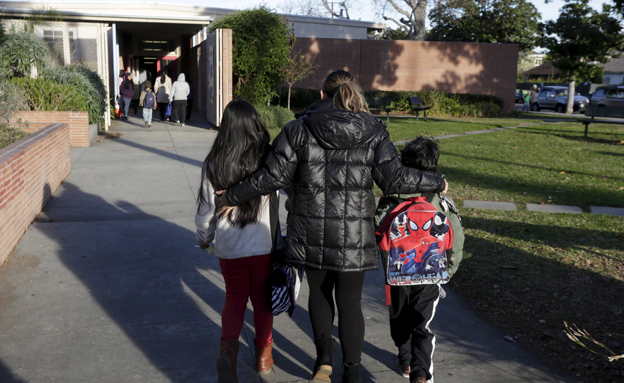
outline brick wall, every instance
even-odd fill
[[[65,123],[69,125],[70,135],[70,145],[73,147],[90,147],[89,127],[88,112],[84,111],[78,112],[62,111],[22,111],[14,114],[11,119],[10,127],[19,127],[28,133],[33,133],[51,124],[60,123]]]
[[[313,75],[294,85],[301,88],[319,89],[326,75],[335,69],[343,69],[351,72],[364,90],[425,91],[437,90],[454,93],[476,93],[500,96],[505,101],[505,110],[511,110],[514,106],[517,68],[518,46],[513,44],[491,44],[400,41],[358,40],[307,38],[297,38],[294,50],[300,50],[310,59],[319,66]]]
[[[0,267],[21,238],[28,226],[45,205],[69,173],[71,168],[70,159],[70,130],[68,124],[55,124],[44,128],[0,150]]]

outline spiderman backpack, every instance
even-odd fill
[[[379,246],[385,265],[387,284],[397,286],[406,285],[441,284],[449,281],[447,251],[450,253],[453,245],[453,230],[445,214],[439,211],[423,196],[406,199],[387,215],[376,234],[379,240]]]

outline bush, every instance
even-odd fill
[[[4,148],[14,142],[18,141],[18,140],[27,136],[27,133],[19,129],[15,128],[9,128],[1,124],[0,125],[0,149]]]
[[[411,112],[408,97],[419,96],[425,105],[429,105],[433,107],[428,111],[428,115],[435,116],[478,117],[495,117],[499,116],[504,105],[503,100],[499,97],[490,95],[476,94],[453,94],[437,91],[364,91],[366,97],[388,97],[391,101],[391,107],[400,112]],[[320,94],[319,90],[297,88],[293,88],[291,95],[291,108],[294,110],[303,110],[308,106],[314,102],[320,100]],[[286,92],[282,91],[282,103],[286,103]],[[274,97],[273,102],[277,103],[278,99]]]
[[[12,82],[0,80],[0,117],[4,120],[8,122],[13,113],[20,110],[27,110],[28,107],[24,93],[14,84]]]
[[[76,87],[70,84],[62,84],[50,79],[40,78],[34,79],[27,77],[22,78],[13,78],[10,82],[22,91],[26,99],[28,110],[39,111],[84,111],[88,109],[88,100],[80,93]]]
[[[54,80],[59,83],[72,85],[76,90],[80,94],[86,99],[86,109],[79,109],[88,111],[89,117],[89,123],[92,124],[99,122],[103,116],[107,106],[106,99],[106,92],[105,87],[98,74],[88,69],[75,65],[70,66],[54,68],[44,72],[41,76],[47,79]]]
[[[287,123],[295,118],[293,112],[285,108],[280,106],[276,106],[254,105],[258,112],[267,129],[273,129],[277,128],[280,129]]]
[[[490,95],[474,94],[455,94],[436,91],[365,91],[365,96],[378,97],[388,97],[391,101],[391,105],[396,111],[410,112],[408,97],[419,96],[425,105],[429,105],[433,107],[428,111],[428,115],[435,116],[478,117],[497,117],[504,105],[503,100],[499,97]]]
[[[0,47],[0,75],[21,77],[31,74],[31,69],[35,68],[39,71],[43,70],[47,65],[48,48],[45,42],[33,33],[24,31],[18,32],[14,31],[6,35]]]

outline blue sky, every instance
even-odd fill
[[[225,8],[243,9],[247,8],[251,8],[261,4],[265,4],[271,8],[278,8],[287,0],[266,0],[262,1],[252,0],[229,0],[225,3],[219,3],[219,5],[212,5],[210,1],[202,0],[181,0],[180,3],[195,5],[210,6]],[[380,21],[376,16],[371,0],[357,0],[350,2],[354,4],[349,11],[353,19],[359,19],[367,21]],[[552,0],[547,4],[542,0],[530,0],[538,9],[541,14],[543,20],[555,19],[558,17],[560,8],[566,3],[562,0]],[[601,10],[604,0],[590,0],[590,4],[594,9]],[[322,5],[320,0],[317,2]]]
[[[282,6],[288,1],[296,2],[305,0],[229,0],[225,2],[205,0],[169,0],[137,1],[131,0],[128,2],[152,4],[156,2],[178,4],[197,5],[207,7],[237,9],[244,9],[256,7],[262,4],[279,11]],[[383,21],[376,13],[376,10],[372,4],[373,0],[350,0],[351,5],[349,11],[351,18],[367,21]],[[542,15],[542,20],[556,19],[558,17],[560,8],[565,4],[565,0],[549,0],[548,4],[543,0],[528,0],[534,4]],[[589,4],[595,9],[601,10],[603,3],[611,3],[611,0],[590,0]],[[67,2],[113,2],[120,3],[120,0],[75,0]],[[319,4],[320,9],[322,6],[321,0],[312,0]],[[327,0],[336,2],[340,0]],[[387,25],[394,26],[391,22]],[[402,4],[402,0],[397,1]]]

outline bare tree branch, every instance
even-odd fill
[[[335,13],[330,6],[326,0],[322,0],[323,3],[325,7],[332,15],[332,16],[336,17],[340,17],[340,15]]]
[[[393,18],[385,16],[383,16],[384,20],[388,20],[393,22],[400,28],[405,30],[409,32],[410,29]]]
[[[408,19],[411,18],[411,14],[408,12],[404,10],[397,5],[394,0],[387,0],[387,2],[391,4],[396,11],[402,14],[408,18]],[[326,0],[322,0],[324,1]]]

